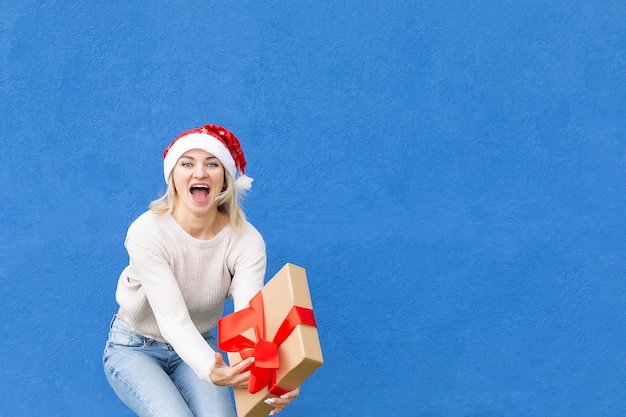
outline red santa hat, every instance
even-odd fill
[[[163,154],[164,160],[164,176],[166,183],[172,171],[179,158],[186,152],[192,149],[201,149],[212,154],[219,159],[231,176],[235,181],[235,187],[239,192],[250,190],[253,179],[245,175],[245,171],[246,161],[239,140],[231,131],[217,124],[206,124],[204,126],[186,131],[177,136],[174,140],[165,150]]]

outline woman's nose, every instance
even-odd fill
[[[200,165],[196,165],[198,166],[194,167],[194,176],[197,177],[203,177],[207,174],[206,173],[204,166]]]

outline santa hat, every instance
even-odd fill
[[[186,152],[192,149],[201,149],[212,154],[219,159],[231,176],[235,181],[235,188],[240,192],[250,190],[253,179],[245,175],[245,171],[246,161],[238,138],[229,130],[219,125],[213,124],[207,124],[201,127],[189,130],[178,135],[170,145],[165,150],[163,154],[164,160],[164,176],[166,183],[172,171],[179,158]]]

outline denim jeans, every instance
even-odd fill
[[[117,395],[133,412],[142,417],[236,417],[229,389],[201,380],[197,375],[177,354],[169,344],[159,342],[135,333],[129,325],[115,315],[111,322],[109,336],[103,356],[104,370],[109,383]],[[215,338],[209,333],[203,335],[213,349],[217,349]]]

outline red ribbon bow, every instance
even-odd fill
[[[238,352],[243,359],[254,356],[256,361],[248,368],[251,372],[248,389],[249,393],[255,393],[267,386],[272,394],[280,396],[288,391],[276,385],[276,372],[279,368],[279,361],[278,348],[298,325],[303,324],[317,327],[312,309],[296,306],[292,307],[271,341],[267,340],[264,327],[264,312],[262,295],[260,291],[250,301],[248,307],[239,311],[226,316],[218,321],[218,345],[220,349],[229,352]],[[240,334],[245,331],[251,328],[255,330],[256,342]]]

